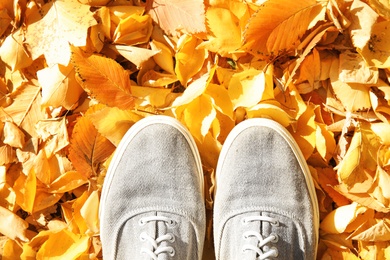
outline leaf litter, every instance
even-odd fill
[[[208,224],[204,259],[212,259],[212,240],[211,223],[215,169],[221,147],[232,128],[238,123],[249,118],[260,117],[273,119],[287,128],[298,143],[308,163],[317,189],[321,218],[318,259],[390,259],[390,63],[390,6],[387,0],[357,0],[343,1],[309,0],[294,2],[285,0],[245,1],[236,0],[190,1],[61,0],[47,1],[5,0],[0,3],[0,250],[3,259],[40,259],[44,258],[89,259],[101,258],[98,211],[100,193],[111,157],[124,134],[133,124],[144,117],[160,114],[175,117],[187,126],[197,143],[204,167]]]

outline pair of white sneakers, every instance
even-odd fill
[[[164,259],[193,260],[202,258],[206,222],[204,200],[204,186],[201,159],[195,143],[188,130],[176,119],[164,116],[150,116],[138,122],[130,128],[120,143],[110,164],[103,187],[100,208],[101,239],[104,259]],[[230,133],[223,146],[219,159],[216,172],[216,188],[213,217],[215,254],[217,260],[244,259],[315,259],[318,241],[319,211],[314,185],[306,162],[296,143],[287,130],[276,122],[266,119],[248,119],[236,126]]]

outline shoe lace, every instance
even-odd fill
[[[168,233],[160,236],[156,238],[154,238],[145,232],[140,233],[140,240],[144,242],[148,242],[152,247],[152,249],[144,247],[141,247],[141,253],[144,253],[150,256],[153,260],[157,260],[159,254],[166,253],[170,256],[175,256],[175,249],[171,246],[160,246],[165,241],[171,243],[175,242],[175,237],[172,233]],[[144,217],[139,220],[139,225],[142,226],[150,222],[155,221],[161,221],[166,223],[167,225],[172,227],[176,225],[175,221],[169,218],[162,216],[151,216],[149,217]]]
[[[244,239],[248,239],[254,236],[259,241],[257,245],[246,244],[242,247],[244,252],[248,250],[256,252],[258,256],[258,259],[262,260],[272,258],[278,257],[278,251],[276,247],[270,247],[269,244],[272,243],[276,243],[278,240],[278,236],[272,232],[268,237],[263,237],[260,232],[254,231],[246,231],[243,235]],[[278,226],[280,222],[276,219],[271,217],[263,216],[249,216],[251,217],[246,217],[242,219],[243,225],[249,222],[258,221],[268,222],[274,226]]]

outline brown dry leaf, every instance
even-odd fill
[[[39,56],[44,55],[49,66],[53,65],[58,63],[67,66],[70,60],[71,52],[69,43],[75,46],[86,46],[88,28],[97,24],[89,5],[81,5],[75,0],[70,0],[64,1],[58,0],[44,5],[42,8],[34,10],[27,18],[27,25],[26,42],[28,43],[33,60],[37,59]]]
[[[205,20],[205,8],[204,4],[202,0],[189,1],[173,0],[147,0],[146,6],[146,10],[157,24],[169,35],[177,35],[180,31],[191,34],[201,33],[206,31]]]
[[[88,117],[88,114],[94,112],[93,106],[89,111],[84,117],[80,117],[74,127],[71,140],[70,139],[69,157],[74,166],[79,173],[87,177],[97,174],[99,165],[105,161],[112,153],[115,149],[115,146],[106,138],[101,135],[96,129],[93,125],[91,121]]]
[[[260,55],[277,54],[284,51],[297,48],[300,43],[300,39],[307,30],[311,28],[319,21],[324,20],[325,16],[325,6],[312,0],[297,1],[293,2],[286,0],[270,0],[261,5],[255,14],[251,18],[244,33],[244,48],[252,53],[256,55]]]
[[[134,98],[131,94],[131,85],[128,72],[114,60],[99,55],[93,54],[89,57],[79,49],[75,47],[72,47],[72,62],[76,71],[76,77],[82,87],[102,103],[111,106],[116,106],[121,109],[129,109],[134,107]]]

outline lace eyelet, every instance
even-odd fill
[[[275,238],[270,242],[274,243],[277,243],[279,240],[279,236],[277,234],[271,233],[271,237],[272,236]]]
[[[140,239],[140,241],[145,242],[146,241],[145,236],[146,236],[148,235],[144,232],[142,232],[139,237]]]
[[[274,254],[270,257],[278,257],[278,249],[275,247],[271,247],[270,250],[273,250]]]
[[[169,222],[166,222],[168,226],[172,228],[173,226],[174,228],[177,224],[178,223],[174,220],[170,219]]]
[[[175,254],[175,249],[174,251],[173,247],[169,253],[169,254],[172,258]]]
[[[167,240],[171,243],[174,243],[175,241],[175,237],[172,233],[168,233],[168,235],[171,237]]]

